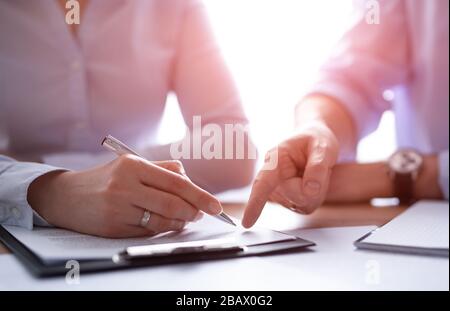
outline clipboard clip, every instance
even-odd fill
[[[241,252],[246,250],[246,247],[238,244],[233,239],[227,238],[229,239],[222,239],[204,240],[184,242],[159,244],[128,247],[123,251],[113,256],[113,261],[117,263],[119,262],[160,257],[183,255],[190,255],[223,252]]]

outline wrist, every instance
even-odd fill
[[[417,179],[414,184],[413,195],[414,193],[414,199],[418,200],[423,199],[442,199],[443,195],[439,183],[439,163],[437,156],[425,156],[422,170],[419,174]]]
[[[30,185],[28,189],[27,198],[29,205],[43,218],[52,225],[52,211],[54,207],[64,203],[63,202],[57,203],[61,200],[57,198],[60,197],[63,190],[61,186],[63,179],[71,172],[58,170],[58,171],[49,172],[35,179]]]
[[[297,133],[302,133],[311,129],[326,129],[326,130],[331,132],[331,129],[330,129],[325,121],[319,117],[315,118],[305,119],[300,122],[296,122],[296,126],[295,129]]]
[[[385,162],[376,162],[374,163],[361,164],[360,172],[358,175],[359,179],[357,185],[361,185],[361,194],[365,201],[368,201],[374,198],[386,198],[393,197],[394,193],[394,189],[393,184],[389,176],[389,172]]]
[[[297,129],[299,129],[316,125],[324,126],[331,129],[330,123],[329,116],[332,112],[328,112],[333,105],[330,103],[331,99],[325,96],[321,95],[310,95],[302,100],[297,106],[295,112],[295,125]]]
[[[373,185],[373,190],[372,195],[369,199],[376,198],[391,198],[395,196],[395,188],[391,177],[389,173],[389,168],[386,162],[378,162],[370,164],[374,167],[374,177],[370,178]]]
[[[376,163],[349,163],[339,164],[334,167],[331,175],[329,191],[327,201],[336,203],[351,202],[368,202],[373,198],[392,197],[394,192],[391,180],[390,180],[386,164],[382,162],[378,162]]]
[[[355,159],[357,142],[356,135],[356,129],[353,118],[344,105],[334,98],[324,94],[313,94],[306,97],[297,105],[295,113],[296,129],[300,128],[308,124],[314,123],[326,128],[335,136],[339,143],[340,147],[340,159],[347,161],[354,161]]]
[[[426,199],[441,199],[443,197],[439,183],[439,169],[438,158],[435,156],[424,156],[413,149],[400,149],[391,156],[388,161],[388,165],[390,172],[391,182],[395,190],[393,195],[398,198],[402,204],[410,204],[417,200]]]

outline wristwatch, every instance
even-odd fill
[[[388,160],[389,175],[393,182],[395,195],[399,200],[401,204],[411,204],[414,198],[414,184],[418,177],[423,165],[423,156],[415,150],[411,149],[401,149],[393,154]]]

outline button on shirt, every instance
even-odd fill
[[[203,5],[198,0],[90,0],[82,14],[77,34],[73,34],[65,22],[65,13],[56,0],[16,1],[0,1],[0,136],[8,139],[7,153],[18,154],[76,151],[100,152],[99,140],[106,134],[111,134],[128,143],[133,147],[154,144],[157,130],[165,105],[167,95],[171,90],[176,93],[185,122],[190,126],[194,116],[201,115],[203,124],[222,120],[244,122],[245,118],[235,87],[212,35]],[[5,156],[0,156],[0,223],[29,227],[33,226],[33,212],[26,199],[28,187],[33,180],[47,172],[58,169],[47,165],[15,161]]]
[[[412,0],[378,0],[380,11],[380,24],[368,24],[367,11],[363,11],[355,26],[344,36],[336,50],[336,53],[322,68],[319,80],[311,92],[325,94],[336,99],[346,107],[353,117],[360,138],[376,129],[383,112],[391,108],[396,115],[397,142],[400,147],[411,147],[427,154],[438,154],[440,166],[440,181],[442,192],[447,199],[449,198],[449,34],[449,0],[422,1]],[[386,89],[395,95],[391,102],[386,94]]]

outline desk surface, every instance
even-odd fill
[[[275,205],[271,205],[266,208],[259,222],[263,225],[276,230],[285,231],[302,228],[304,229],[309,228],[340,227],[374,225],[381,226],[405,210],[405,207],[374,207],[368,204],[356,204],[352,205],[331,205],[323,206],[311,215],[303,215],[297,214],[286,209]],[[225,211],[234,217],[241,218],[244,208],[244,204],[225,204]],[[0,243],[0,254],[10,253],[5,246]]]
[[[0,284],[0,290],[74,290],[74,285],[77,290],[195,290],[301,290],[449,290],[449,269],[448,258],[439,258],[365,251],[359,251],[354,248],[353,242],[374,228],[385,223],[403,211],[405,207],[372,207],[368,205],[324,206],[310,216],[300,215],[275,205],[266,206],[258,224],[277,230],[287,230],[291,234],[316,242],[316,246],[308,251],[264,257],[253,257],[238,259],[234,261],[213,261],[206,263],[188,263],[177,266],[165,266],[117,271],[113,273],[83,274],[81,282],[77,285],[68,284],[65,277],[44,279],[36,279],[12,256],[4,255],[0,256]],[[226,212],[240,219],[243,209],[243,204],[226,205]],[[245,277],[235,278],[241,275],[245,270]],[[312,230],[299,228],[322,228]],[[154,283],[148,280],[159,280]]]

